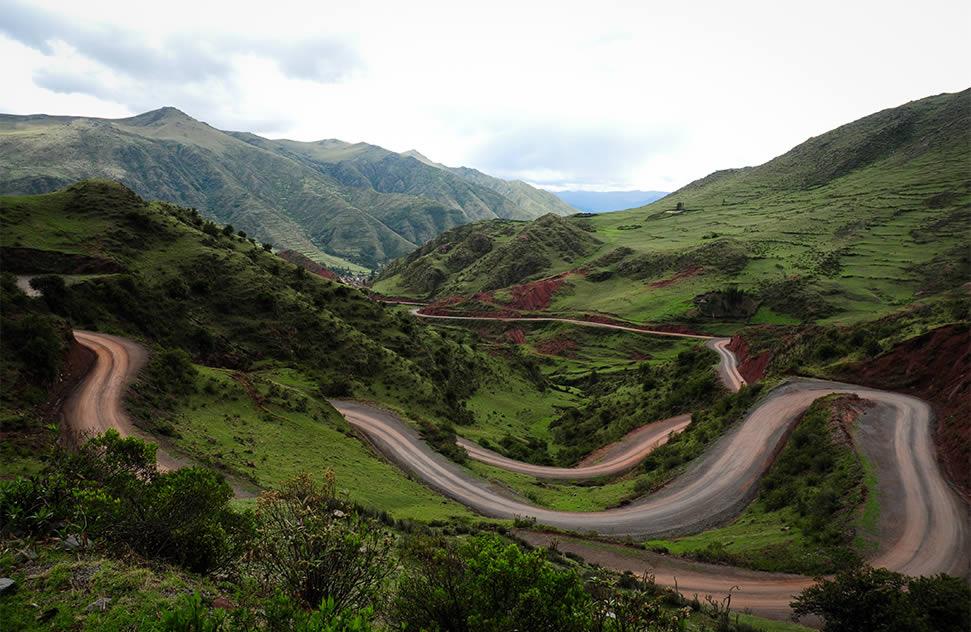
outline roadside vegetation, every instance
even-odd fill
[[[546,549],[525,550],[498,532],[453,532],[398,522],[361,508],[340,492],[336,479],[329,471],[320,479],[300,474],[260,496],[254,509],[232,507],[229,485],[209,468],[191,467],[164,474],[155,471],[155,446],[110,432],[87,441],[76,453],[58,453],[38,475],[0,483],[0,573],[13,579],[0,598],[0,619],[14,630],[113,630],[127,628],[168,631],[273,630],[364,632],[371,630],[544,630],[678,632],[682,630],[743,631],[764,629],[750,618],[743,623],[719,601],[690,601],[654,584],[650,577],[612,576]]]
[[[756,498],[737,519],[723,527],[678,539],[648,541],[645,546],[653,550],[684,555],[701,561],[728,564],[768,571],[819,575],[854,567],[861,563],[867,535],[863,520],[863,504],[876,490],[866,486],[863,457],[854,450],[852,441],[853,421],[866,406],[855,397],[831,396],[816,401],[806,412],[772,466],[760,482]]]

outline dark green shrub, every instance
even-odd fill
[[[160,614],[161,629],[170,632],[368,632],[372,630],[370,609],[355,613],[338,611],[332,600],[324,600],[316,610],[308,612],[280,593],[262,602],[257,612],[246,608],[239,608],[229,611],[206,606],[198,592],[180,598],[175,604]]]
[[[285,483],[280,489],[265,493],[259,499],[256,515],[257,536],[252,556],[255,570],[268,587],[283,590],[308,607],[329,599],[339,611],[361,609],[375,601],[386,579],[395,569],[392,537],[377,525],[362,517],[353,507],[337,498],[333,473],[328,471],[322,483],[318,483],[308,475],[300,475]]]
[[[249,515],[231,510],[232,489],[218,474],[206,468],[192,467],[161,473],[157,471],[155,459],[156,447],[135,438],[121,438],[114,429],[83,444],[77,452],[59,454],[42,479],[50,492],[49,501],[57,513],[68,516],[75,528],[84,530],[88,536],[127,546],[146,557],[167,560],[198,572],[208,572],[225,566],[239,557],[252,532]]]
[[[821,579],[813,586],[801,592],[791,604],[795,615],[816,615],[823,619],[825,632],[955,632],[968,630],[971,619],[971,590],[962,579],[941,575],[933,577],[910,578],[887,570],[862,566],[840,573],[832,579]]]
[[[558,570],[546,560],[542,550],[523,552],[517,545],[505,543],[497,536],[478,536],[462,542],[437,538],[420,537],[410,540],[404,550],[407,568],[400,579],[391,617],[405,630],[452,631],[505,631],[520,630],[560,632],[589,630],[591,601],[579,577],[574,572]]]

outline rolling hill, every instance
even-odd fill
[[[0,194],[46,193],[86,178],[110,178],[121,182],[143,196],[193,207],[220,223],[228,223],[263,241],[302,253],[330,267],[373,268],[388,259],[404,255],[447,229],[485,219],[532,219],[550,212],[563,215],[574,211],[553,195],[520,182],[505,182],[470,169],[450,169],[410,155],[395,153],[373,145],[329,140],[306,142],[267,139],[248,133],[224,132],[192,118],[176,109],[168,107],[124,119],[102,119],[67,116],[0,116]]]
[[[971,279],[967,240],[971,226],[971,92],[942,94],[885,110],[813,138],[761,166],[715,172],[645,207],[598,216],[558,218],[558,222],[586,232],[598,245],[567,260],[560,258],[506,283],[494,273],[510,262],[492,261],[486,267],[469,260],[460,270],[443,265],[441,253],[470,241],[470,229],[484,241],[508,229],[500,222],[483,223],[441,235],[435,244],[389,266],[374,286],[379,291],[434,299],[449,295],[471,295],[482,290],[570,273],[549,308],[561,312],[599,312],[642,321],[752,322],[849,321],[885,313],[929,295],[955,289]],[[421,280],[437,275],[433,289]],[[497,256],[483,249],[480,258]]]

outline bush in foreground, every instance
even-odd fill
[[[964,632],[971,628],[971,590],[963,579],[942,575],[928,577],[910,578],[888,570],[864,566],[841,573],[831,579],[821,579],[813,586],[803,591],[791,604],[795,616],[816,615],[824,620],[824,632]]]
[[[46,472],[30,479],[22,479],[0,486],[0,521],[5,532],[17,535],[41,535],[55,529],[122,545],[149,558],[167,560],[196,572],[209,572],[225,566],[239,557],[250,536],[252,527],[249,515],[230,509],[232,491],[221,476],[206,468],[192,467],[161,473],[156,469],[156,447],[134,438],[123,438],[113,429],[86,442],[76,452],[60,452]]]
[[[307,607],[314,607],[327,599],[339,611],[366,607],[376,600],[386,580],[397,566],[393,557],[394,538],[337,498],[334,472],[327,471],[321,484],[308,475],[300,475],[282,485],[280,489],[262,494],[256,511],[257,535],[252,553],[255,570],[267,586],[282,589]]]

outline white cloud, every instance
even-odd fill
[[[4,59],[0,111],[120,116],[171,104],[218,127],[307,140],[331,137],[376,143],[395,150],[417,148],[434,160],[552,186],[673,189],[715,169],[761,163],[814,135],[877,110],[931,94],[968,88],[963,46],[970,10],[966,2],[931,0],[918,6],[902,2],[731,3],[535,2],[307,2],[279,0],[271,4],[173,1],[141,13],[116,0],[76,3],[40,0],[28,5],[0,0],[0,54]]]

